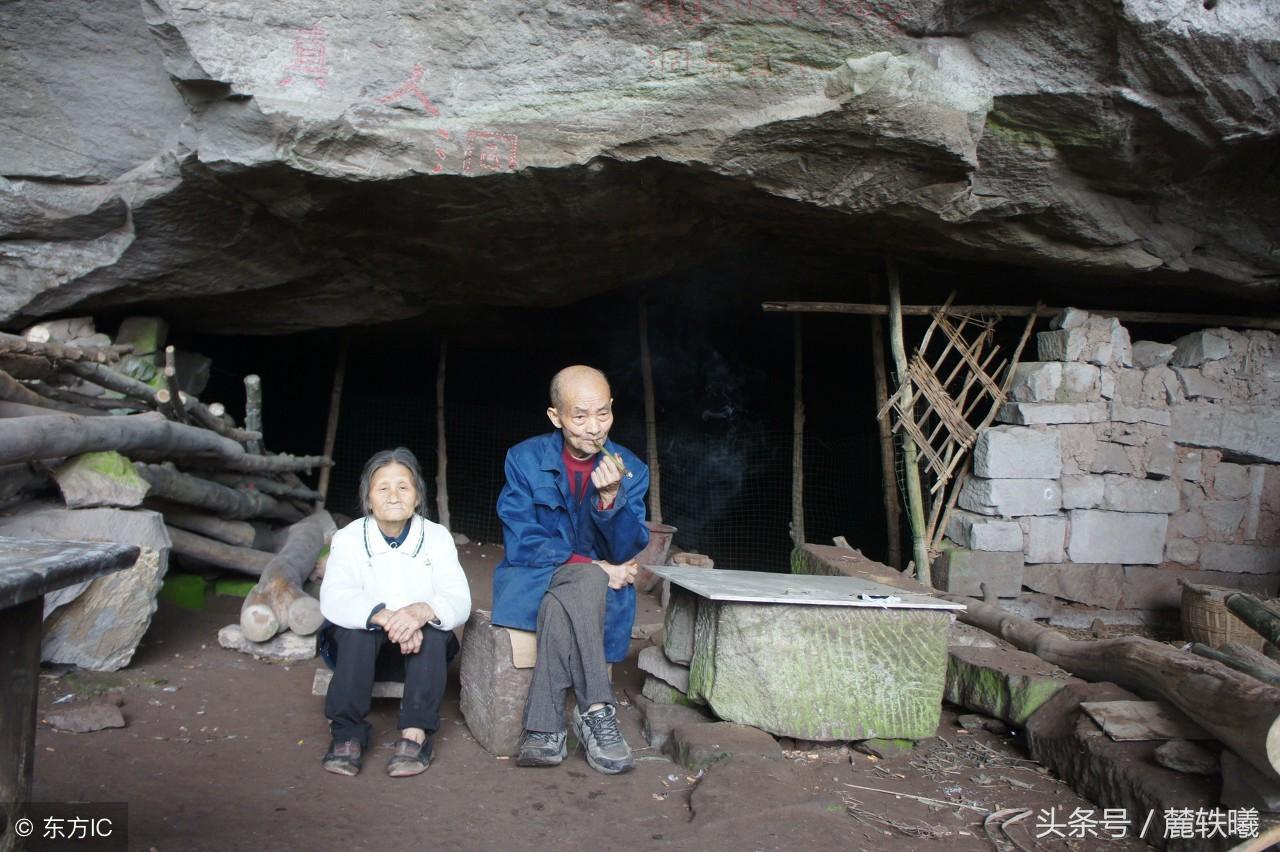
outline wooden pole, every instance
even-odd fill
[[[287,455],[250,456],[239,443],[202,428],[174,422],[155,412],[124,416],[87,417],[66,413],[33,414],[37,409],[24,408],[24,416],[0,419],[0,464],[69,457],[87,452],[114,450],[137,458],[159,456],[167,459],[184,458],[194,467],[205,466],[256,473],[304,470],[331,464],[327,457],[295,457]],[[0,410],[18,406],[6,403]]]
[[[797,316],[794,320],[794,366],[793,387],[794,391],[792,505],[791,537],[795,546],[800,547],[805,543],[804,508],[803,496],[804,432],[805,416],[803,398],[803,343],[801,317]]]
[[[449,508],[447,481],[447,455],[445,419],[445,390],[447,362],[447,337],[441,339],[440,346],[436,387],[436,421],[437,429],[436,442],[437,454],[436,493],[438,522],[447,529],[451,529],[451,516]]]
[[[252,549],[248,547],[229,544],[170,524],[166,524],[173,551],[182,556],[190,557],[215,566],[228,569],[259,577],[272,559],[272,554]]]
[[[1233,613],[1243,622],[1273,645],[1280,647],[1280,615],[1265,606],[1261,600],[1247,593],[1235,593],[1226,596],[1224,602],[1229,611]]]
[[[337,363],[335,367],[323,453],[325,457],[332,458],[336,441],[336,435],[339,421],[346,366],[349,347],[349,333],[344,333],[341,340]],[[330,467],[323,467],[319,475],[317,490],[320,496],[316,499],[314,507],[317,510],[324,509],[330,478]]]
[[[40,342],[27,340],[23,337],[6,333],[0,333],[0,354],[23,354],[40,356],[58,361],[90,361],[98,363],[111,363],[119,360],[121,356],[133,351],[132,345],[112,345],[104,347],[83,347],[51,342]]]
[[[254,527],[246,521],[222,519],[212,514],[198,511],[190,508],[160,500],[148,500],[144,502],[144,507],[162,513],[166,524],[238,547],[252,548],[257,537]]]
[[[245,430],[262,434],[262,399],[261,378],[254,373],[244,378],[246,397]],[[260,454],[264,452],[262,439],[248,441],[247,450],[254,454]]]
[[[923,498],[917,456],[917,449],[907,430],[903,430],[904,476],[907,490],[908,514],[912,535],[912,550],[918,581],[926,586],[931,586],[931,571],[926,537]],[[899,270],[893,258],[886,258],[886,266],[889,288],[889,322],[890,340],[895,364],[901,383],[900,395],[903,402],[902,417],[910,422],[914,422],[914,415],[907,404],[912,398],[912,391],[909,379],[908,364],[903,334]]]
[[[888,418],[877,418],[881,450],[882,491],[885,512],[888,553],[888,564],[901,572],[903,566],[900,531],[901,525],[901,508],[895,468],[896,457],[892,433]],[[871,343],[875,384],[876,411],[883,410],[888,398],[887,383],[887,374],[884,351],[884,318],[874,316],[871,320]]]
[[[1196,655],[1219,662],[1227,666],[1273,686],[1280,686],[1280,673],[1275,662],[1255,651],[1244,649],[1257,655],[1254,659],[1239,653],[1238,647],[1233,654],[1225,649],[1214,649],[1199,643],[1194,643],[1190,651]]]
[[[165,366],[162,371],[169,397],[168,406],[175,420],[182,422],[188,422],[187,414],[178,382],[176,363],[176,351],[174,346],[170,345],[165,348]]]
[[[323,621],[318,600],[301,590],[324,546],[336,529],[328,513],[321,510],[289,527],[282,547],[264,568],[258,583],[245,598],[241,608],[240,622],[246,638],[256,642],[266,641],[287,628],[300,635],[308,635],[318,630]]]
[[[648,497],[649,519],[656,523],[662,523],[660,462],[659,463],[656,427],[656,411],[651,356],[648,337],[647,306],[642,297],[638,305],[639,338],[644,399],[646,432],[646,461],[649,468],[649,482]]]
[[[1101,315],[1129,323],[1175,324],[1280,330],[1280,318],[1262,315],[1254,316],[1195,314],[1149,311],[1112,310],[1101,308],[1096,310]],[[891,307],[881,304],[816,302],[764,302],[761,307],[767,312],[834,313],[880,316],[890,315]],[[980,315],[1004,317],[1023,316],[1052,317],[1062,312],[1063,308],[1039,306],[977,305],[959,305],[949,307],[949,313],[960,315]],[[928,305],[904,305],[902,315],[929,316],[936,307]]]
[[[958,619],[1002,638],[1020,648],[1089,681],[1111,681],[1144,697],[1167,700],[1270,779],[1280,779],[1280,690],[1225,666],[1144,637],[1130,636],[1101,640],[1073,640],[1055,630],[1011,614],[1001,608],[956,595],[940,596],[967,606]]]
[[[237,520],[257,517],[270,518],[291,522],[298,520],[302,513],[290,504],[254,490],[234,488],[186,474],[165,466],[135,462],[134,469],[151,485],[148,493],[150,497],[199,508],[227,519]]]

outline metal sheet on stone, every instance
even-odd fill
[[[654,574],[709,600],[804,605],[846,606],[873,608],[963,610],[965,606],[924,594],[908,592],[863,578],[822,575],[789,574],[676,566],[647,566]],[[868,595],[873,599],[861,599],[859,595]]]

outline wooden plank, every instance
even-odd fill
[[[927,609],[960,610],[964,607],[930,595],[912,593],[861,577],[789,574],[719,569],[711,571],[687,566],[647,566],[654,573],[702,597],[717,601],[906,609]]]
[[[1173,707],[1158,701],[1109,701],[1105,702],[1082,702],[1080,706],[1103,730],[1111,739],[1118,742],[1181,739],[1213,739],[1213,736]]]
[[[1099,315],[1129,323],[1176,324],[1237,328],[1252,328],[1280,330],[1280,318],[1262,315],[1254,316],[1199,314],[1105,309],[1098,308]],[[889,306],[877,304],[787,301],[762,303],[762,308],[767,312],[835,313],[874,316],[888,316]],[[1062,312],[1063,308],[1039,306],[979,305],[954,305],[949,308],[951,314],[980,315],[999,317],[1053,317]],[[925,305],[903,305],[901,309],[905,316],[930,316],[938,307]]]
[[[137,560],[140,550],[137,546],[121,544],[18,539],[0,536],[0,609],[7,609],[70,585],[129,567]]]

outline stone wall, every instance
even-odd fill
[[[1022,588],[1089,605],[1115,609],[1156,609],[1178,605],[1178,577],[1274,594],[1280,581],[1280,337],[1269,331],[1202,330],[1169,342],[1131,341],[1129,331],[1114,319],[1069,308],[1036,338],[1039,360],[1017,366],[1008,402],[974,447],[973,474],[962,488],[935,574],[952,590],[973,595],[984,580],[1000,596],[1013,596]]]

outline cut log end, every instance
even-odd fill
[[[301,635],[310,635],[319,630],[325,620],[321,612],[319,601],[308,595],[294,599],[288,609],[288,627],[295,633]]]
[[[282,626],[269,605],[259,603],[248,605],[242,609],[240,623],[246,639],[257,642],[267,641],[275,636]]]

